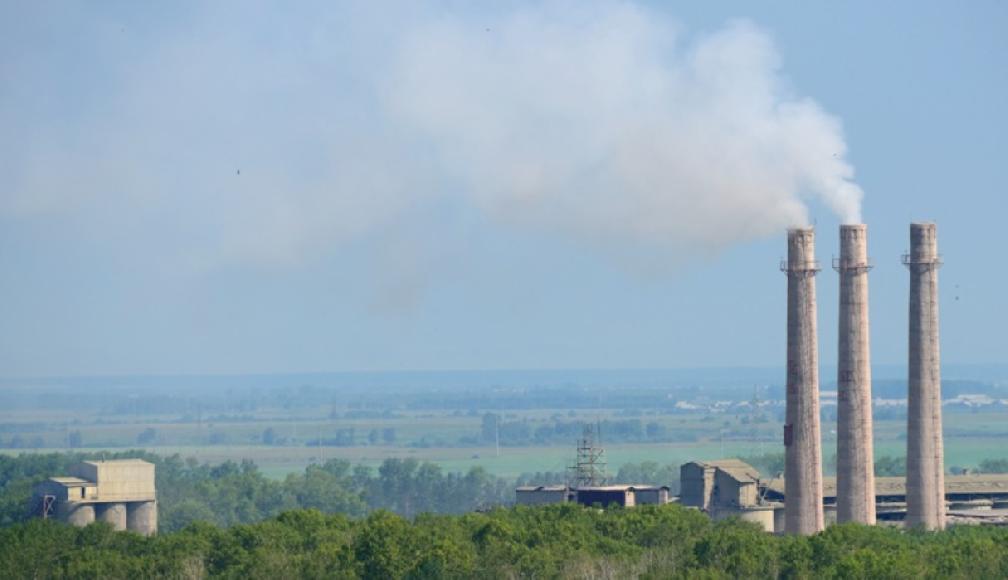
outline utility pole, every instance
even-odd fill
[[[200,444],[202,445],[206,443],[204,436],[203,424],[202,411],[202,401],[197,402],[197,421],[198,425],[197,434],[197,438]]]
[[[322,431],[320,427],[318,430],[318,442],[319,460],[319,464],[321,467],[324,463],[324,455],[322,443]]]

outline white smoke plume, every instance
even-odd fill
[[[0,115],[11,137],[1,149],[8,168],[0,211],[16,217],[56,211],[79,216],[88,232],[111,232],[131,245],[170,244],[177,260],[207,263],[297,261],[418,216],[430,216],[446,198],[511,225],[555,230],[593,244],[710,252],[809,222],[807,200],[820,199],[846,222],[859,222],[861,191],[854,182],[840,123],[811,100],[794,94],[781,72],[781,60],[769,35],[754,25],[737,21],[709,34],[688,38],[656,9],[628,4],[564,2],[500,9],[491,15],[463,13],[433,17],[430,12],[322,6],[285,12],[281,19],[251,19],[248,6],[202,5],[181,30],[143,46],[125,44],[129,28],[100,19],[77,26],[99,36],[110,62],[95,71],[97,87],[84,92],[44,74],[47,63],[7,62],[8,82],[28,104],[39,94],[75,94],[77,116],[38,126],[9,111]]]
[[[481,30],[464,20],[447,19],[411,33],[390,93],[397,112],[424,134],[438,151],[443,169],[460,177],[479,203],[514,220],[563,229],[588,238],[679,246],[720,246],[777,232],[784,227],[809,223],[804,197],[819,197],[846,222],[859,222],[861,190],[851,181],[853,170],[844,160],[845,144],[839,122],[810,100],[790,95],[779,72],[781,62],[768,35],[749,23],[737,22],[688,44],[678,39],[674,26],[644,9],[621,5],[593,13],[538,9],[511,15],[494,30]]]

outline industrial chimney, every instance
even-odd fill
[[[819,403],[818,359],[815,276],[819,269],[814,252],[814,230],[810,228],[796,228],[788,230],[788,258],[780,267],[787,275],[787,347],[786,422],[784,428],[785,460],[785,532],[792,534],[815,534],[823,529],[823,505]]]
[[[907,465],[906,495],[907,505],[906,525],[910,527],[921,525],[927,529],[943,529],[945,525],[945,501],[941,404],[937,271],[942,263],[937,251],[936,226],[932,223],[913,223],[910,227],[910,253],[902,257],[910,272],[908,396]]]
[[[874,472],[870,352],[869,347],[868,289],[867,273],[871,268],[867,256],[867,230],[864,224],[840,225],[840,258],[833,261],[833,267],[839,274],[839,328],[838,347],[837,516],[838,522],[856,522],[871,525],[876,523]]]

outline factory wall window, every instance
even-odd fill
[[[85,489],[86,488],[82,487],[80,489],[80,497],[83,498],[85,497]]]

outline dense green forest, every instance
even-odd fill
[[[203,523],[192,524],[180,530],[147,538],[128,532],[117,533],[101,523],[80,529],[49,521],[35,520],[0,529],[0,578],[297,578],[631,578],[995,578],[1008,576],[1008,529],[991,527],[958,527],[942,533],[906,532],[891,528],[837,525],[814,537],[783,537],[766,534],[754,525],[734,520],[713,523],[701,513],[673,505],[602,510],[567,504],[554,506],[505,508],[461,515],[420,515],[411,521],[386,511],[376,511],[363,518],[324,514],[316,510],[289,511],[261,523],[223,528]]]
[[[712,523],[704,514],[674,505],[600,510],[571,504],[539,507],[499,507],[513,498],[512,482],[473,468],[468,473],[445,473],[433,464],[401,459],[387,460],[376,470],[335,460],[277,480],[265,477],[252,462],[212,464],[131,451],[106,457],[142,457],[157,464],[161,533],[149,539],[130,532],[117,533],[101,522],[82,529],[32,517],[26,510],[32,483],[61,472],[82,457],[75,454],[29,454],[16,457],[0,456],[0,578],[134,578],[157,577],[184,578],[224,577],[449,578],[484,577],[569,578],[678,577],[688,578],[775,577],[798,578],[984,578],[1008,576],[1008,528],[959,526],[942,533],[908,532],[886,527],[834,526],[812,538],[771,536],[753,525],[733,520]],[[649,462],[621,467],[621,476],[630,479],[667,479],[678,475],[675,468]],[[779,458],[772,454],[751,459],[773,470]],[[998,470],[1003,462],[987,461],[981,467]]]

